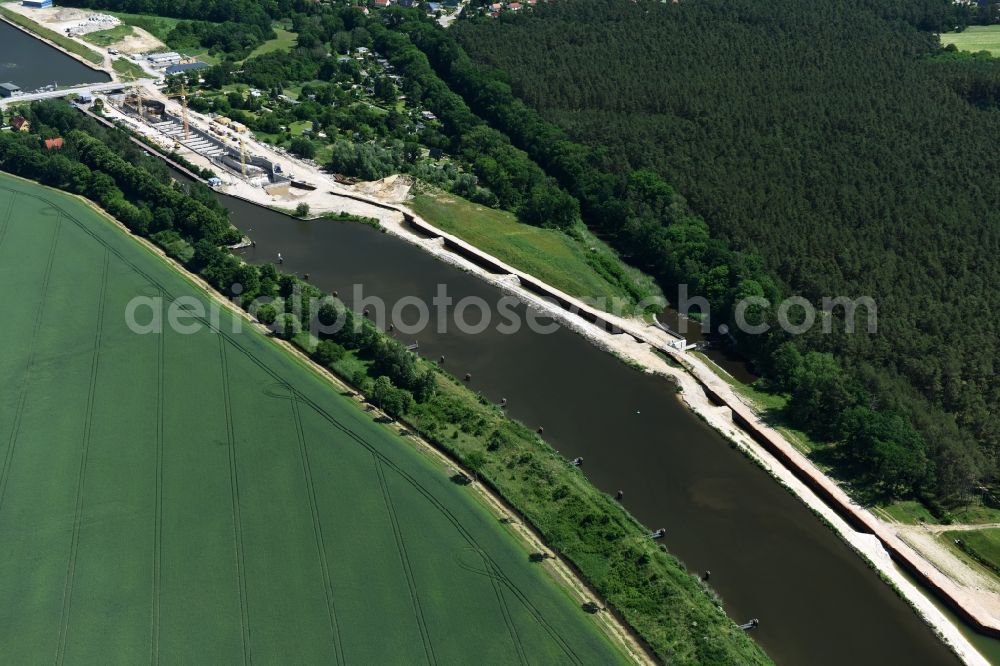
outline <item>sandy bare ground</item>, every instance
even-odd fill
[[[408,177],[396,174],[377,181],[362,182],[355,185],[355,189],[359,192],[385,203],[399,204],[404,202],[408,196],[412,183]]]
[[[933,533],[937,533],[955,531],[971,531],[989,529],[1000,529],[1000,523],[986,523],[982,524],[963,524],[941,525],[933,525],[925,524],[921,526],[925,530]]]
[[[166,48],[165,44],[148,32],[141,28],[132,26],[132,34],[110,46],[122,53],[131,54],[145,53],[152,52]]]
[[[8,2],[3,4],[4,7],[19,13],[44,26],[54,31],[65,34],[66,29],[74,27],[83,21],[90,15],[98,12],[94,10],[86,10],[66,7],[32,8],[23,6],[18,2]]]
[[[940,571],[967,590],[977,593],[993,595],[1000,595],[1000,580],[984,571],[968,556],[958,554],[948,544],[949,538],[938,532],[932,531],[923,526],[898,525],[894,527],[898,536],[931,563]]]
[[[529,306],[542,311],[603,349],[642,366],[646,371],[662,375],[678,383],[684,403],[710,425],[737,445],[816,513],[824,518],[841,538],[891,582],[942,639],[968,664],[988,664],[985,660],[928,598],[925,592],[911,583],[897,568],[876,536],[856,531],[792,472],[733,422],[731,408],[717,406],[709,400],[693,373],[736,408],[749,414],[747,402],[697,356],[675,351],[668,352],[686,369],[676,368],[654,351],[653,345],[663,352],[675,340],[670,335],[643,322],[606,316],[632,335],[610,333],[522,288],[516,270],[511,267],[509,275],[496,275],[446,250],[441,239],[427,239],[404,225],[402,214],[342,195],[366,196],[362,191],[339,185],[317,165],[301,161],[251,139],[247,143],[247,150],[279,161],[300,180],[314,184],[318,189],[294,200],[309,203],[312,212],[341,211],[378,219],[389,232],[517,297]],[[946,584],[959,586],[954,595],[964,604],[1000,619],[1000,597],[991,589],[964,585],[943,571]],[[273,197],[233,176],[221,174],[227,182],[220,190],[262,205],[283,206],[289,202]],[[885,535],[894,527],[877,519],[865,509],[849,501],[852,509],[879,526]],[[837,493],[844,493],[799,453],[800,466],[832,486]],[[795,446],[761,423],[761,428],[793,451]],[[207,126],[207,120],[190,113],[192,123]],[[208,161],[196,156],[186,155],[192,161],[209,167]],[[916,552],[939,571],[929,556],[914,548]],[[901,541],[895,546],[905,548],[913,546]],[[167,100],[168,106],[179,106],[172,100]]]

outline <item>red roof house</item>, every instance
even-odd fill
[[[60,149],[63,147],[64,141],[60,136],[55,138],[43,140],[46,150]]]

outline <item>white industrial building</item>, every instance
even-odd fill
[[[165,52],[161,53],[156,53],[147,55],[147,61],[154,67],[161,67],[165,68],[172,65],[175,65],[181,62],[182,56],[176,52]]]

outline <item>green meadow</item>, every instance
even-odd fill
[[[188,297],[192,308],[208,307],[209,297],[180,273],[78,199],[2,175],[0,185],[0,307],[4,314],[0,398],[0,654],[4,663],[529,663],[614,663],[623,656],[502,524],[464,487],[452,483],[446,467],[428,457],[247,323],[234,333],[232,315],[193,318],[191,330],[138,335],[126,326],[126,309],[137,296],[150,303]],[[152,309],[143,306],[136,318],[148,323]]]
[[[1000,25],[992,25],[988,26],[970,26],[961,32],[945,33],[940,34],[941,43],[945,45],[954,44],[959,50],[975,52],[988,51],[994,56],[1000,56]]]
[[[535,276],[570,295],[610,304],[622,299],[626,315],[631,314],[634,303],[645,297],[659,293],[653,280],[624,264],[599,240],[583,228],[574,229],[572,234],[522,223],[510,212],[486,207],[456,196],[439,192],[416,194],[406,203],[417,215],[438,228],[456,236],[512,266]]]

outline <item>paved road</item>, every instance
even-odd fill
[[[13,103],[62,97],[74,93],[98,92],[119,89],[123,88],[126,84],[119,82],[110,82],[106,83],[82,85],[74,87],[43,92],[18,95],[12,97],[0,99],[0,107]],[[152,79],[139,79],[136,83],[153,85],[154,80]]]

